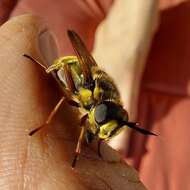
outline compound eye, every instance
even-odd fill
[[[102,103],[102,104],[97,105],[95,109],[94,118],[95,116],[95,121],[99,124],[104,124],[106,122],[108,113],[108,109],[106,105],[107,104]]]

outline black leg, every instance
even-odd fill
[[[37,132],[42,128],[43,128],[43,125],[33,130],[29,133],[29,136],[31,136]]]

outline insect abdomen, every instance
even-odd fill
[[[120,102],[120,96],[117,88],[112,79],[108,75],[108,74],[101,70],[97,67],[98,68],[93,68],[93,73],[92,71],[93,79],[95,82],[94,94],[94,98],[98,100],[98,101],[109,100],[114,100],[118,102]]]

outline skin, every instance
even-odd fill
[[[63,189],[77,189],[81,190],[86,189],[146,189],[138,179],[136,171],[123,162],[117,153],[104,143],[101,147],[103,161],[97,157],[96,145],[88,147],[84,145],[82,151],[82,155],[77,163],[76,169],[72,170],[71,164],[79,132],[79,115],[77,111],[64,104],[61,108],[51,124],[45,127],[39,132],[31,137],[27,135],[31,130],[43,124],[50,112],[61,97],[61,93],[58,89],[55,82],[52,77],[47,75],[41,67],[23,57],[24,53],[31,55],[45,64],[50,62],[57,54],[55,42],[44,23],[40,18],[30,15],[17,17],[4,24],[0,29],[0,44],[1,48],[0,53],[1,60],[0,79],[0,106],[0,180],[0,189]]]

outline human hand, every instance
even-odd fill
[[[83,147],[82,154],[74,170],[71,169],[71,163],[78,136],[78,128],[77,113],[65,105],[63,105],[51,124],[32,137],[27,135],[30,131],[44,123],[49,113],[57,102],[61,95],[58,91],[53,80],[44,73],[43,69],[29,61],[22,56],[25,53],[31,55],[44,63],[52,59],[56,54],[56,48],[46,26],[38,17],[28,16],[20,16],[9,21],[0,28],[0,41],[1,47],[0,54],[1,60],[0,79],[1,83],[0,86],[1,90],[0,101],[1,108],[0,113],[0,179],[1,189],[73,189],[139,189],[145,189],[139,180],[135,171],[121,160],[117,153],[105,144],[102,145],[101,150],[103,156],[103,160],[98,158],[94,149],[90,147]]]
[[[26,13],[31,13],[40,16],[47,22],[51,29],[56,35],[59,55],[68,55],[73,54],[73,50],[68,40],[66,33],[66,29],[73,29],[81,36],[90,51],[93,49],[93,54],[99,66],[107,72],[114,80],[119,90],[122,101],[129,114],[131,121],[136,121],[136,116],[139,88],[144,67],[151,40],[155,31],[158,16],[157,1],[150,0],[145,2],[136,0],[133,1],[129,0],[122,1],[122,0],[115,1],[111,0],[93,0],[79,1],[75,0],[65,1],[64,0],[55,2],[56,1],[44,0],[37,1],[31,0],[20,0],[15,7],[11,13],[11,16],[14,16]],[[123,155],[126,156],[128,149],[130,130],[122,130],[124,131],[108,143]],[[11,4],[7,7],[11,8],[12,0],[5,0]],[[96,40],[95,37],[95,30],[96,32]]]

